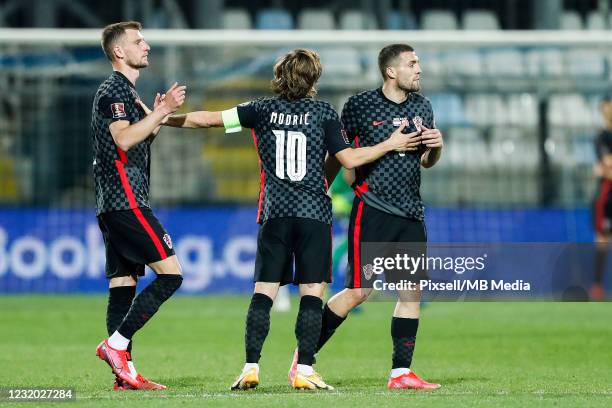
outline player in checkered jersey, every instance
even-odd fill
[[[180,265],[174,253],[170,237],[149,207],[150,145],[158,132],[162,121],[181,106],[185,97],[185,87],[174,84],[166,93],[154,112],[147,116],[137,103],[139,98],[134,86],[141,69],[147,67],[149,47],[142,36],[140,22],[121,22],[105,27],[102,34],[102,47],[113,68],[113,73],[100,86],[95,96],[92,113],[91,130],[93,138],[93,169],[96,199],[96,212],[106,249],[106,274],[109,281],[109,294],[106,321],[109,338],[101,342],[95,353],[110,365],[116,377],[114,389],[165,389],[165,386],[152,382],[137,373],[131,358],[131,338],[157,311],[161,305],[180,287],[182,280]],[[143,275],[147,264],[158,276],[136,296],[135,291],[138,277]]]
[[[345,289],[331,298],[324,307],[322,330],[316,351],[320,350],[346,318],[349,312],[367,299],[372,289],[362,245],[367,242],[393,242],[416,243],[419,254],[425,249],[426,237],[423,205],[420,195],[420,167],[432,167],[440,158],[443,142],[441,132],[435,128],[433,112],[430,102],[419,93],[421,69],[418,57],[411,46],[403,44],[394,44],[383,48],[379,53],[378,62],[384,82],[382,87],[352,96],[346,103],[342,112],[342,121],[350,140],[354,140],[357,146],[370,146],[377,143],[399,126],[402,120],[408,120],[411,126],[406,131],[416,133],[417,146],[404,153],[389,154],[356,170],[356,180],[353,186],[355,194],[348,232],[349,248],[348,254],[349,264]],[[441,386],[426,382],[410,370],[419,321],[420,307],[420,291],[404,291],[399,293],[391,324],[391,335],[393,343],[392,369],[387,385],[389,389],[400,388],[433,389]],[[386,273],[386,282],[408,278],[403,274],[392,276]]]
[[[414,147],[408,144],[416,134],[402,134],[405,124],[394,132],[390,131],[380,142],[369,147],[352,149],[342,129],[338,115],[329,104],[312,98],[316,92],[314,87],[322,72],[319,56],[311,50],[298,49],[283,56],[275,65],[272,89],[278,96],[258,99],[222,112],[195,112],[170,117],[166,123],[171,126],[194,127],[224,126],[227,133],[238,132],[243,127],[251,128],[261,165],[261,187],[257,218],[260,225],[255,270],[255,288],[247,315],[245,339],[246,361],[243,370],[231,387],[232,390],[252,388],[259,384],[259,363],[261,351],[269,330],[270,320],[270,309],[281,285],[292,283],[298,285],[301,297],[295,329],[299,356],[290,375],[290,384],[297,389],[331,389],[313,369],[314,352],[321,331],[322,297],[326,283],[331,281],[331,201],[328,195],[324,169],[326,153],[335,156],[344,167],[351,168],[371,162],[395,150],[405,151]],[[295,275],[292,269],[295,259]]]

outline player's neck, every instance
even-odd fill
[[[125,65],[113,64],[113,70],[120,72],[122,74],[135,86],[137,80],[139,76],[139,69],[133,68]]]
[[[382,87],[382,91],[386,98],[398,104],[404,102],[408,97],[408,93],[401,89],[388,82],[385,82]]]

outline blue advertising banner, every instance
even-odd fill
[[[2,209],[0,213],[0,293],[48,293],[103,292],[107,290],[104,268],[105,258],[104,246],[93,210],[27,209]],[[251,207],[191,208],[158,209],[154,212],[171,235],[175,250],[182,264],[185,279],[180,291],[184,293],[244,293],[252,290],[252,279],[258,226],[255,222],[256,209]],[[432,209],[427,212],[428,235],[430,242],[591,242],[592,238],[588,210],[486,210]],[[346,267],[346,222],[340,221],[334,226],[334,287],[339,288],[343,286],[343,274]],[[151,279],[153,273],[147,273],[147,279]]]

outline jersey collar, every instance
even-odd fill
[[[396,106],[402,106],[406,104],[410,101],[412,94],[412,92],[408,93],[408,95],[406,99],[402,102],[401,103],[397,103],[387,98],[382,89],[382,87],[378,87],[380,88],[377,88],[377,93],[386,101]]]
[[[129,79],[123,74],[119,71],[113,71],[113,75],[117,76],[119,78],[128,84],[130,87],[135,89],[135,87]]]

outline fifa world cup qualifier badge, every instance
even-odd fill
[[[127,117],[126,116],[124,103],[112,103],[111,106],[112,117],[116,119],[117,118]]]

